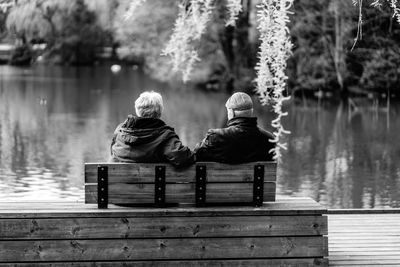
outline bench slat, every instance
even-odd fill
[[[195,170],[194,166],[184,169],[175,169],[172,165],[160,163],[104,163],[87,163],[85,166],[85,183],[97,183],[97,169],[99,165],[104,166],[108,166],[109,178],[112,182],[131,183],[154,183],[154,172],[155,166],[166,166],[166,180],[170,183],[176,183],[195,182]],[[264,166],[264,181],[276,182],[276,162],[256,162],[234,165],[211,162],[198,162],[197,165],[205,165],[207,169],[207,178],[208,182],[252,182],[254,173],[254,165],[259,164]]]
[[[145,238],[186,237],[226,237],[241,236],[245,237],[254,236],[292,236],[327,235],[327,216],[240,216],[232,217],[222,216],[220,217],[187,217],[146,218],[134,217],[112,218],[75,218],[51,219],[47,218],[25,219],[14,219],[0,220],[0,227],[1,231],[0,240],[59,239],[72,239]]]
[[[324,238],[316,236],[309,237],[289,237],[239,238],[191,238],[157,239],[132,239],[84,240],[62,240],[12,241],[0,241],[0,262],[31,261],[92,261],[125,260],[166,259],[221,259],[228,258],[232,259],[251,258],[268,258],[315,257],[322,257],[328,255],[327,244]]]
[[[154,184],[133,184],[109,183],[108,198],[110,203],[119,204],[142,203],[154,203],[154,194],[155,188]],[[212,183],[207,185],[207,189],[206,194],[207,198],[207,202],[223,203],[236,202],[252,202],[253,198],[253,183],[232,183],[228,184],[224,183]],[[195,203],[195,184],[166,184],[166,203]],[[85,203],[97,203],[97,184],[87,184],[85,187]],[[276,184],[273,182],[266,182],[264,185],[264,201],[274,201],[275,199]]]

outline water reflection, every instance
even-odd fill
[[[192,148],[201,139],[208,128],[219,127],[225,122],[224,103],[228,95],[217,93],[204,93],[193,89],[170,86],[153,81],[138,71],[126,68],[116,75],[112,74],[107,67],[86,68],[36,67],[28,69],[19,69],[2,65],[0,69],[0,184],[1,200],[53,200],[58,199],[83,200],[83,163],[107,160],[109,153],[109,143],[114,128],[133,110],[133,102],[142,91],[154,89],[163,94],[166,107],[163,119],[175,128],[182,140]],[[389,113],[384,110],[370,109],[371,104],[366,103],[363,108],[354,109],[342,104],[334,106],[294,105],[288,106],[290,116],[284,121],[285,127],[293,132],[287,139],[288,147],[278,171],[278,193],[282,195],[311,197],[332,208],[400,207],[400,138],[398,134],[400,126],[399,106],[392,106]],[[267,109],[256,106],[262,127],[268,128],[272,117]]]
[[[371,109],[369,103],[364,103],[363,107],[352,109],[344,105],[320,107],[316,106],[304,108],[297,106],[288,107],[290,114],[285,123],[292,133],[288,138],[288,150],[284,152],[283,161],[279,169],[279,190],[282,194],[298,196],[309,196],[331,208],[353,208],[400,207],[400,178],[399,174],[400,166],[400,137],[397,133],[400,129],[399,106],[392,106],[390,110],[380,109]]]

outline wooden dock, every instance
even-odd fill
[[[150,221],[154,224],[163,224],[153,219],[142,220],[140,225],[135,223],[131,225],[129,220],[120,218],[131,218],[132,209],[128,208],[116,208],[105,210],[98,210],[95,204],[89,204],[65,202],[61,203],[0,203],[0,214],[4,221],[0,225],[0,234],[3,240],[0,245],[0,257],[22,260],[19,253],[24,253],[26,261],[14,265],[0,260],[0,266],[31,266],[39,259],[45,259],[43,263],[34,266],[63,266],[64,263],[51,262],[63,255],[76,261],[71,265],[82,266],[93,266],[87,261],[90,257],[89,252],[82,249],[87,242],[96,242],[100,240],[98,246],[102,253],[110,249],[110,241],[116,238],[130,238],[144,231],[149,234],[155,235],[153,226],[145,227]],[[328,210],[328,234],[329,266],[400,266],[400,208],[391,210]],[[264,230],[261,221],[246,220],[249,225],[244,225],[243,216],[248,216],[244,208],[237,211],[239,220],[235,221],[235,225],[226,228],[217,228],[228,232],[237,229],[243,229],[249,232],[249,238],[253,239]],[[284,266],[314,266],[324,266],[324,260],[318,261],[303,258],[299,259],[270,259],[270,266]],[[286,220],[287,224],[280,221],[266,223],[271,226],[265,236],[289,234],[291,225],[298,225],[303,221],[297,220]],[[326,233],[326,224],[321,223],[322,217],[312,216],[316,221],[311,225],[312,229],[305,228],[310,224],[304,224],[303,230],[310,234],[314,232]],[[181,231],[180,236],[184,237],[191,233],[192,229],[177,226],[176,218],[172,221],[171,229],[167,228],[161,232],[163,239],[168,238],[170,232],[174,229]],[[280,204],[278,200],[276,208],[271,208],[260,209],[256,217],[260,219],[266,218],[270,220]],[[208,235],[212,236],[216,233],[213,229],[200,227],[195,236]],[[55,237],[65,247],[48,246]],[[169,210],[160,211],[166,217],[178,215]],[[223,259],[224,264],[238,264],[233,260]],[[128,243],[122,241],[117,245],[123,248],[129,247]],[[240,261],[241,266],[248,266],[256,263],[250,262]],[[238,247],[235,253],[236,258],[241,253],[247,253]],[[303,204],[303,210],[312,208],[311,204]],[[140,216],[149,217],[148,211],[143,210]],[[203,209],[201,216],[208,216],[208,209]],[[118,262],[106,262],[104,266],[112,266]],[[30,245],[22,250],[18,249],[21,244]],[[71,213],[80,213],[74,218],[69,218]],[[96,237],[92,240],[85,241],[86,236]],[[135,256],[132,252],[123,250],[123,253]],[[255,253],[258,245],[251,249],[251,253]],[[265,262],[260,260],[259,266],[264,266]],[[108,238],[106,242],[99,239],[104,237]],[[189,212],[190,216],[194,216],[194,210]],[[146,249],[140,253],[149,253]],[[284,215],[276,217],[284,219]],[[107,221],[110,227],[106,229]],[[279,253],[278,246],[275,253]],[[214,261],[213,266],[219,264]],[[160,236],[152,236],[153,239]],[[301,248],[294,246],[297,250]],[[141,266],[147,265],[143,262]],[[100,220],[95,220],[97,216]]]
[[[328,266],[327,218],[325,208],[310,199],[290,198],[264,203],[263,207],[241,206],[214,206],[197,208],[192,205],[186,206],[158,208],[146,207],[123,207],[110,204],[108,209],[98,209],[96,204],[72,203],[65,202],[57,203],[0,203],[0,267],[7,266],[158,266],[279,266],[283,267],[304,266]]]
[[[400,266],[400,209],[393,210],[330,210],[328,213],[328,232],[329,254],[329,266]]]

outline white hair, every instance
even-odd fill
[[[150,118],[160,118],[163,110],[163,102],[162,97],[159,93],[152,91],[148,91],[141,93],[139,97],[135,102],[135,109],[137,116],[141,117]]]

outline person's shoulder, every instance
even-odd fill
[[[164,125],[158,128],[159,133],[165,138],[168,139],[172,138],[175,139],[175,138],[179,139],[179,137],[174,128],[166,124],[164,124]]]
[[[226,128],[212,128],[207,131],[207,136],[212,136],[217,137],[226,135],[226,132],[230,129]]]

